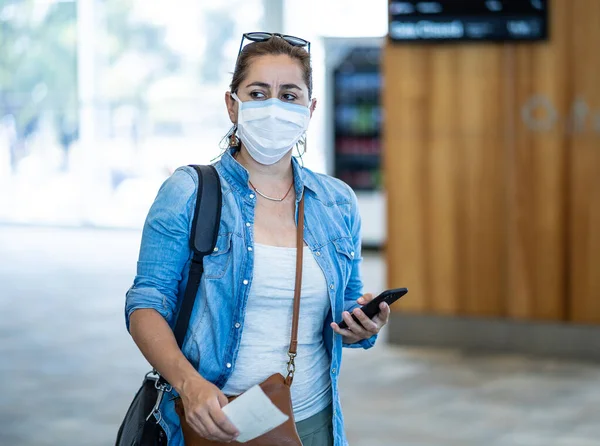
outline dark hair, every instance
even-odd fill
[[[250,43],[244,47],[238,57],[230,86],[231,92],[236,93],[241,83],[247,76],[251,63],[254,58],[266,55],[286,55],[300,63],[303,73],[303,79],[307,86],[309,99],[312,97],[312,68],[309,54],[303,47],[293,46],[280,37],[271,37],[269,40],[261,42],[254,42]]]

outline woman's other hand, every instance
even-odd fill
[[[230,442],[236,439],[239,433],[235,427],[229,420],[221,408],[229,402],[227,398],[217,387],[199,375],[185,381],[182,386],[180,394],[185,411],[185,417],[188,424],[202,437],[211,441],[226,442]]]
[[[342,336],[344,344],[353,344],[369,338],[379,333],[382,327],[386,325],[389,319],[390,307],[383,301],[379,306],[380,312],[371,319],[368,318],[360,308],[354,309],[352,313],[359,319],[360,323],[359,325],[348,311],[343,311],[342,316],[348,327],[347,329],[341,329],[337,323],[332,322],[331,326],[334,331]],[[369,292],[357,300],[362,307],[375,298]]]

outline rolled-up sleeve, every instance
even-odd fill
[[[196,193],[196,180],[186,168],[179,168],[163,183],[149,212],[144,225],[137,267],[137,273],[133,284],[126,294],[125,309],[126,326],[129,331],[131,314],[138,309],[155,309],[171,324],[177,307],[177,296],[184,268],[191,255],[189,244],[190,227]]]
[[[351,312],[356,308],[361,306],[356,302],[363,295],[363,284],[361,276],[362,251],[361,230],[361,217],[359,212],[357,199],[353,190],[349,186],[348,189],[352,199],[351,214],[351,230],[355,256],[352,262],[352,267],[351,276],[345,291],[344,300],[344,310]],[[377,335],[352,344],[343,344],[344,347],[353,348],[362,348],[367,349],[373,347],[377,339]]]

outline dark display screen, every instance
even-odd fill
[[[351,49],[334,71],[334,99],[333,128],[335,141],[334,150],[335,156],[334,175],[344,181],[356,191],[373,191],[382,189],[381,160],[381,142],[382,108],[380,98],[382,79],[380,71],[381,47],[358,47]]]
[[[548,36],[548,0],[439,0],[435,1],[399,0],[391,0],[389,6],[389,36],[391,40],[401,42],[428,41],[432,42],[449,41],[525,41],[546,40]]]

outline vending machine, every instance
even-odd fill
[[[357,196],[362,220],[362,231],[363,247],[369,249],[381,249],[385,243],[386,233],[385,191],[383,187],[382,168],[382,105],[380,100],[382,83],[380,64],[383,38],[324,38],[326,89],[325,107],[326,119],[326,164],[328,173],[342,180],[352,187]]]

